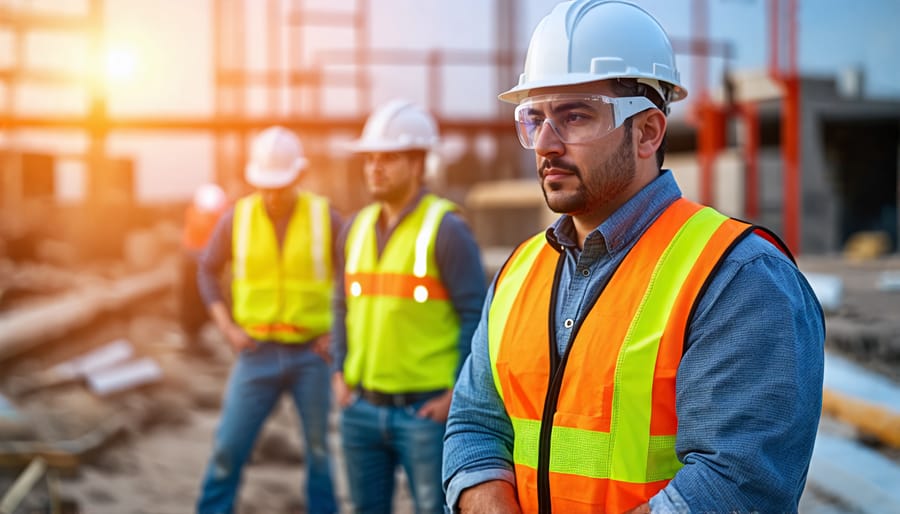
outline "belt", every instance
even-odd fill
[[[374,405],[379,406],[405,407],[410,405],[436,397],[446,392],[446,389],[423,392],[397,393],[392,394],[369,390],[364,388],[357,388],[361,398]]]

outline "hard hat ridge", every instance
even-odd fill
[[[429,151],[433,149],[438,140],[438,132],[437,125],[433,117],[423,109],[410,101],[399,99],[394,99],[377,108],[369,117],[365,125],[361,138],[353,142],[351,146],[353,151],[362,153],[375,152],[388,152],[418,150]]]
[[[517,103],[529,95],[532,89],[573,85],[603,80],[623,78],[634,79],[655,89],[665,101],[678,101],[688,94],[680,82],[680,75],[675,64],[674,52],[666,32],[655,18],[639,6],[622,0],[576,0],[560,3],[542,19],[533,33],[526,56],[525,67],[516,86],[498,96],[502,101]]]

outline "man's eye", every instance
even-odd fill
[[[584,113],[571,111],[565,114],[564,119],[566,124],[573,124],[584,123],[590,121],[590,116]]]
[[[533,127],[542,125],[545,119],[543,116],[531,115],[533,116],[527,116],[525,120],[528,125]]]

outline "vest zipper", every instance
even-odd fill
[[[565,256],[562,252],[558,260],[551,291],[548,320],[549,324],[548,337],[550,357],[549,381],[543,409],[539,439],[539,448],[537,472],[538,492],[538,514],[551,514],[552,510],[549,479],[550,447],[553,423],[553,417],[556,410],[566,360],[571,344],[567,346],[565,354],[561,360],[557,349],[556,328],[556,305],[559,280],[563,267]],[[573,327],[573,334],[577,327]],[[570,337],[570,343],[574,339]]]
[[[549,474],[552,428],[562,383],[568,358],[575,340],[584,320],[578,320],[572,328],[564,355],[560,358],[558,353],[555,327],[556,323],[556,307],[558,286],[564,265],[565,253],[561,252],[558,261],[552,286],[548,317],[549,323],[550,366],[549,381],[542,414],[539,442],[539,449],[537,471],[538,499],[538,514],[552,514],[552,507]],[[590,312],[605,286],[597,292],[595,297],[590,299],[590,306],[586,312]]]

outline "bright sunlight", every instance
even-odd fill
[[[107,81],[111,83],[125,82],[134,78],[137,68],[137,57],[135,52],[131,49],[123,48],[112,48],[107,51],[106,60],[106,73]]]

